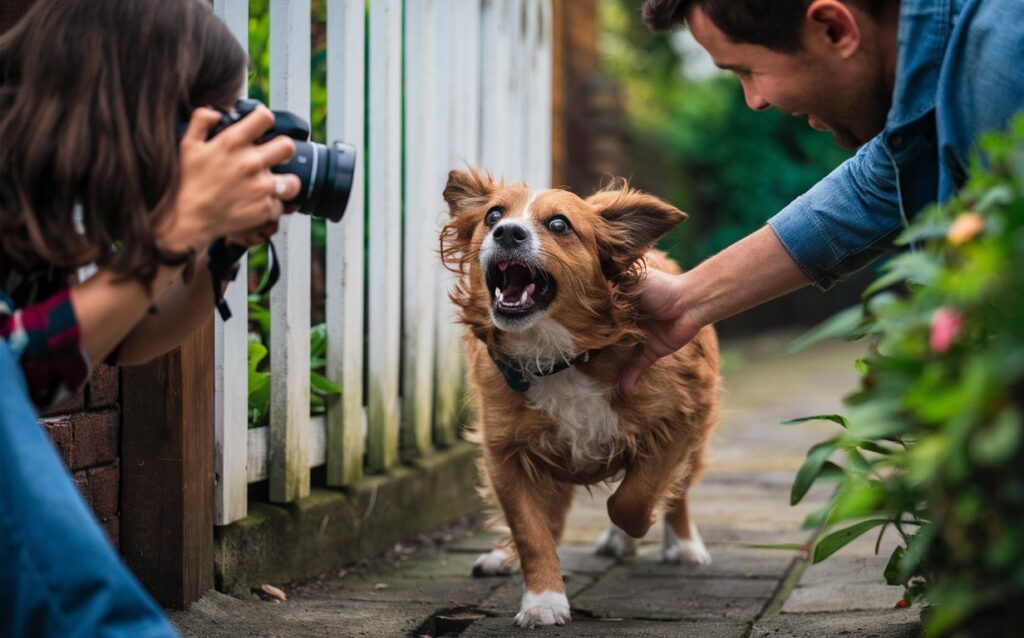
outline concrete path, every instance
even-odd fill
[[[880,576],[894,539],[883,540],[881,553],[874,555],[875,537],[853,544],[822,564],[808,567],[798,552],[761,549],[755,545],[806,542],[811,533],[800,529],[802,519],[828,496],[827,486],[813,490],[799,507],[788,506],[789,486],[809,447],[834,432],[831,423],[781,427],[779,420],[840,410],[840,397],[855,387],[854,359],[862,352],[862,344],[828,344],[786,359],[778,355],[793,335],[772,336],[726,344],[724,419],[712,445],[708,474],[692,494],[692,512],[714,559],[710,567],[668,565],[659,562],[661,524],[641,544],[637,558],[621,563],[593,555],[592,545],[607,523],[604,503],[611,491],[603,487],[579,491],[560,553],[573,615],[571,625],[533,630],[537,636],[691,636],[705,638],[840,636],[910,637],[919,634],[918,609],[896,609],[902,590],[885,585]],[[307,636],[459,636],[470,638],[519,635],[511,621],[520,601],[520,578],[470,578],[470,566],[479,553],[488,550],[494,536],[469,530],[444,531],[417,544],[439,546],[417,551],[403,545],[377,562],[309,582],[284,586],[289,601],[240,600],[212,592],[188,612],[171,615],[184,635],[197,637],[264,636],[295,638]]]

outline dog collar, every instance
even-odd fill
[[[500,359],[489,352],[491,358],[511,389],[523,393],[529,390],[530,386],[528,373],[538,377],[546,377],[565,370],[578,363],[587,361],[598,354],[601,350],[589,350],[569,360],[560,361],[547,370],[533,370],[518,361],[506,362]]]

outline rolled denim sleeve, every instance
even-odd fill
[[[893,240],[904,227],[896,170],[881,137],[875,137],[854,155],[808,191],[770,219],[768,223],[782,244],[801,269],[823,291],[863,267],[889,250]]]

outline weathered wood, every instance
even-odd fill
[[[327,134],[330,141],[340,139],[356,146],[358,162],[347,210],[341,223],[327,225],[326,319],[328,339],[327,375],[343,388],[342,396],[328,398],[327,427],[327,481],[330,486],[353,485],[363,477],[365,413],[363,397],[364,319],[365,286],[364,281],[365,198],[364,175],[366,144],[364,124],[365,94],[365,0],[329,0],[327,5],[328,105]]]
[[[310,483],[307,456],[307,439],[303,434],[308,429],[309,409],[310,256],[311,252],[310,219],[308,215],[294,214],[282,217],[278,233],[274,237],[282,269],[281,277],[271,292],[271,399],[269,463],[270,469],[270,499],[275,502],[291,502],[308,495]],[[270,101],[273,108],[289,110],[309,120],[310,65],[310,0],[270,0]]]
[[[224,322],[218,314],[215,318],[215,421],[216,437],[214,519],[215,525],[225,525],[245,517],[247,513],[248,495],[246,476],[248,409],[247,339],[248,335],[247,278],[247,259],[243,256],[239,263],[239,275],[227,288],[225,296],[233,315],[230,321]],[[248,0],[214,0],[215,11],[226,23],[235,37],[243,47],[248,47]]]
[[[369,203],[368,218],[370,247],[368,304],[369,336],[368,395],[368,470],[384,471],[397,462],[399,441],[398,396],[401,307],[401,157],[402,149],[401,128],[402,0],[376,0],[370,3],[369,59]]]
[[[213,384],[213,318],[176,350],[146,365],[123,369],[122,429],[121,550],[127,563],[160,604],[174,608],[184,608],[213,586],[213,525],[214,397],[210,390]]]
[[[269,426],[249,429],[247,433],[247,443],[248,457],[246,478],[248,483],[252,483],[268,479],[268,452],[270,435]],[[324,416],[318,415],[310,418],[305,436],[307,441],[308,459],[309,469],[323,465],[327,459],[327,441],[326,420]]]
[[[437,195],[444,187],[437,184],[438,148],[447,138],[448,110],[443,110],[442,95],[447,95],[450,86],[445,82],[447,67],[447,4],[436,0],[424,0],[406,5],[404,54],[405,58],[405,160],[403,319],[401,437],[402,457],[408,459],[427,454],[431,448],[431,424],[433,417],[433,356],[434,352],[436,292],[428,282],[436,259],[436,234],[431,209],[436,209]]]

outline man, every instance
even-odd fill
[[[622,390],[630,392],[638,376],[658,359],[685,345],[702,327],[812,283],[825,290],[887,251],[908,220],[928,203],[948,200],[965,182],[970,157],[982,132],[1005,129],[1024,102],[1024,4],[1020,0],[647,0],[643,8],[644,21],[655,31],[687,26],[720,67],[734,72],[740,80],[748,106],[754,110],[777,109],[808,120],[810,127],[831,132],[838,146],[858,152],[757,231],[679,277],[651,271],[641,302],[650,315],[647,346],[621,378]]]

